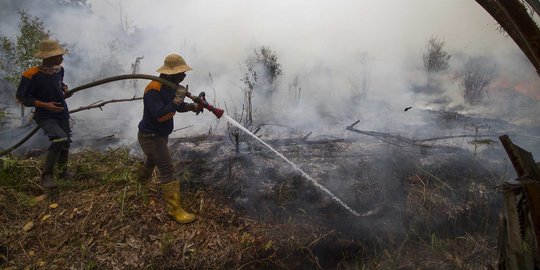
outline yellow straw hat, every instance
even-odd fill
[[[44,59],[60,55],[66,54],[67,52],[61,47],[57,41],[48,39],[46,39],[41,41],[38,52],[34,56],[41,59]]]
[[[164,61],[164,65],[156,70],[157,72],[168,75],[180,73],[192,70],[192,68],[188,66],[184,59],[184,58],[177,54],[171,54],[166,57]]]

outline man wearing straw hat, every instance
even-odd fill
[[[189,223],[195,220],[195,215],[184,210],[181,204],[180,189],[180,183],[178,179],[175,179],[173,162],[167,146],[169,136],[173,129],[173,117],[177,111],[181,113],[191,111],[198,113],[202,112],[203,108],[195,103],[189,103],[183,102],[187,89],[182,86],[177,90],[173,89],[156,81],[151,81],[145,89],[143,99],[144,106],[143,117],[138,126],[138,141],[146,157],[146,160],[139,173],[139,181],[148,181],[156,167],[158,167],[160,187],[163,197],[165,201],[168,214],[176,221],[180,223]],[[160,77],[176,84],[180,84],[186,76],[186,72],[192,69],[179,54],[170,54],[164,59],[164,64],[156,71],[160,73]]]
[[[68,87],[63,83],[64,70],[61,64],[63,61],[63,55],[67,52],[54,40],[46,39],[41,41],[38,52],[34,56],[42,60],[42,65],[30,68],[23,72],[17,91],[16,96],[17,100],[24,105],[30,107],[35,107],[34,115],[34,119],[38,125],[49,138],[50,144],[43,163],[41,179],[41,187],[48,189],[57,188],[57,184],[54,180],[54,169],[57,164],[59,168],[59,177],[63,179],[73,177],[67,170],[71,132],[69,125],[69,112],[66,102]]]

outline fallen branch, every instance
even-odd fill
[[[174,132],[189,128],[193,126],[194,125],[189,125],[181,128],[175,129],[171,132]]]
[[[379,139],[388,143],[392,143],[387,139],[392,139],[410,144],[416,144],[414,140],[408,138],[402,137],[398,135],[394,135],[387,133],[371,131],[365,131],[354,128],[354,126],[360,122],[360,119],[349,126],[346,127],[347,130],[355,132],[366,135],[375,137]],[[426,147],[423,145],[419,145],[417,146],[422,146]]]
[[[143,74],[126,74],[106,78],[79,86],[72,89],[67,92],[68,95],[71,95],[82,90],[83,90],[100,85],[116,81],[131,79],[144,79],[148,80],[157,81],[173,89],[178,89],[179,85],[178,85],[167,80],[166,79],[155,76]],[[36,133],[39,128],[35,127],[26,137],[13,146],[4,151],[0,152],[0,157],[5,155],[11,152],[17,148],[25,142]],[[189,92],[187,92],[187,97],[194,99]]]
[[[308,135],[298,138],[284,139],[266,140],[269,144],[274,145],[287,145],[308,144],[325,144],[345,141],[345,139],[341,138],[332,137],[327,139],[315,139],[307,140],[307,138],[311,133],[311,131]]]
[[[91,104],[87,106],[80,107],[76,109],[70,111],[70,114],[78,112],[95,108],[100,108],[102,111],[102,107],[106,105],[106,104],[113,103],[123,102],[140,100],[143,98],[141,97],[132,97],[134,98],[126,99],[116,99],[105,101],[99,101]]]
[[[371,131],[360,130],[353,127],[361,121],[359,120],[346,127],[347,130],[355,132],[366,135],[375,137],[383,141],[394,145],[399,146],[399,142],[401,142],[417,146],[431,148],[434,144],[428,145],[422,143],[428,142],[432,142],[440,140],[452,139],[457,138],[468,138],[491,137],[498,137],[498,134],[465,134],[444,136],[424,139],[412,139],[404,137],[398,135],[394,135],[387,133]],[[394,142],[388,140],[393,138]]]
[[[124,102],[129,101],[133,101],[143,99],[140,97],[134,97],[130,99],[115,99],[107,101],[103,101],[98,103],[94,103],[93,105],[84,106],[70,111],[70,114],[78,112],[95,108],[100,108],[100,109],[107,104],[112,103]],[[26,136],[14,145],[11,147],[7,149],[0,152],[0,157],[12,152],[13,151],[23,144],[30,138],[39,130],[39,126],[35,126]]]

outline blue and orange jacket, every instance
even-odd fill
[[[31,107],[35,105],[34,102],[37,100],[44,102],[56,102],[61,103],[64,108],[64,110],[60,112],[52,112],[45,109],[36,107],[35,109],[34,116],[35,121],[39,121],[43,119],[48,119],[52,118],[57,119],[69,119],[69,111],[65,100],[63,88],[64,69],[62,67],[60,71],[54,74],[49,75],[40,71],[39,67],[33,67],[23,72],[16,94],[17,100],[26,106]]]
[[[167,136],[171,134],[174,127],[173,115],[174,116],[176,112],[187,112],[186,103],[183,102],[178,105],[173,102],[175,95],[175,90],[168,87],[156,81],[151,81],[144,90],[143,102],[144,106],[143,117],[138,126],[140,132],[155,134],[161,136]]]

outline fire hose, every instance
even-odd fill
[[[69,96],[73,94],[82,90],[101,85],[107,83],[121,80],[134,79],[145,79],[150,80],[157,81],[175,90],[179,89],[180,86],[165,79],[155,76],[143,74],[126,74],[106,78],[82,85],[74,88],[66,92],[66,95]],[[192,95],[187,89],[185,95],[196,103],[210,111],[218,118],[219,118],[223,115],[224,111],[209,104],[206,100],[204,92],[197,96]],[[36,126],[22,139],[14,145],[4,151],[0,152],[0,157],[12,152],[12,151],[16,149],[23,144],[35,134],[39,130],[39,126]]]

